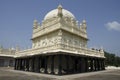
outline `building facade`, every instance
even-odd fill
[[[6,49],[2,47],[0,47],[0,67],[14,67],[14,57],[16,50],[12,49]]]
[[[73,14],[69,11],[65,9],[64,10],[60,4],[57,8],[47,13],[42,22],[43,23],[38,23],[37,20],[34,20],[33,27],[32,44],[32,48],[30,49],[25,50],[16,52],[15,61],[15,70],[22,70],[26,71],[44,73],[61,75],[66,74],[79,73],[91,71],[95,71],[104,70],[105,68],[104,59],[105,61],[104,53],[103,49],[98,50],[92,49],[88,49],[87,46],[88,39],[86,30],[87,28],[85,19],[84,21],[83,19],[82,23],[78,24],[78,22]]]

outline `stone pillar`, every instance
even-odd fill
[[[80,69],[81,72],[85,72],[85,58],[83,57],[81,57],[81,71]]]
[[[18,70],[22,70],[22,59],[18,59]]]
[[[18,59],[16,59],[16,70],[18,70]]]
[[[101,63],[101,71],[103,67],[102,60],[100,61]]]
[[[39,62],[38,68],[40,73],[41,65],[41,55],[39,58],[38,64]]]
[[[23,69],[25,72],[26,68],[26,61],[24,57],[23,61],[24,61],[23,67],[24,65],[24,69]]]
[[[26,61],[24,57],[23,62],[24,62],[23,66],[24,64],[23,69],[25,72],[26,68]]]
[[[22,69],[22,59],[20,59],[20,64],[19,65],[21,71]]]
[[[32,72],[34,72],[34,60],[35,60],[33,56],[32,61]]]
[[[27,71],[27,59],[25,57],[24,61],[25,59],[25,71]]]
[[[23,59],[21,59],[20,63],[20,67],[22,71],[23,69]]]
[[[88,58],[86,56],[85,61],[85,72],[88,72]]]
[[[62,60],[61,57],[62,59],[62,55],[60,53],[58,56],[58,75],[62,75],[62,62],[61,64]]]
[[[39,59],[38,61],[38,56],[35,56],[34,63],[34,72],[38,72],[38,63]]]
[[[93,59],[91,57],[90,62],[90,71],[93,71]]]
[[[66,62],[67,74],[69,73],[69,55],[66,55],[65,58],[66,58]]]
[[[15,58],[14,70],[16,70],[16,60]]]
[[[78,71],[78,60],[77,56],[74,56],[75,62],[75,73],[79,72]]]
[[[52,55],[51,58],[51,74],[54,74],[54,57],[56,56]]]
[[[29,70],[29,58],[27,58],[26,61],[26,66],[28,72]]]
[[[97,59],[98,70],[100,70],[100,59]]]
[[[75,72],[79,73],[80,71],[81,73],[81,68],[80,70],[81,66],[81,60],[80,62],[81,58],[76,56],[75,57]]]
[[[71,56],[71,57],[73,61],[73,73],[76,73],[76,67],[75,60],[75,56]]]
[[[96,72],[97,68],[97,61],[98,60],[94,59],[94,65],[95,69],[94,69]]]
[[[101,59],[99,59],[99,70],[101,70]]]
[[[18,69],[21,70],[22,70],[22,63],[21,65],[22,61],[21,60],[23,59],[18,59]]]
[[[37,66],[37,72],[40,72],[40,57],[36,57],[38,58],[37,61],[38,59],[37,63],[38,61]]]
[[[19,62],[17,58],[17,67],[16,65],[18,71],[19,68]]]
[[[31,58],[29,58],[29,63],[28,61],[29,65],[29,71],[31,71]]]
[[[17,59],[13,59],[15,60],[14,69],[15,71],[16,69],[17,63],[16,65]]]
[[[20,63],[18,58],[18,71],[20,68]]]
[[[78,63],[79,67],[78,68],[78,72],[81,73],[82,64],[81,57],[78,58]]]
[[[45,56],[45,73],[49,73],[47,71],[47,61],[48,63],[47,59],[48,61],[48,56]]]
[[[20,68],[19,63],[20,65],[19,59],[17,59],[17,70],[21,69]]]
[[[101,60],[102,68],[103,71],[104,69],[104,60]]]
[[[20,59],[18,59],[18,70],[20,70]]]
[[[103,67],[103,69],[101,70],[105,70],[105,59],[103,59],[102,61]]]
[[[17,58],[17,62],[16,67],[18,71],[19,68],[19,60]]]

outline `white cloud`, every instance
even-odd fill
[[[108,30],[113,30],[120,31],[120,23],[116,21],[112,21],[114,22],[109,22],[106,24],[104,25],[106,26]]]

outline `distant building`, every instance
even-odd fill
[[[13,67],[14,65],[14,57],[16,50],[12,49],[6,49],[2,47],[0,47],[0,67]]]
[[[72,13],[65,9],[64,10],[60,4],[58,7],[58,8],[51,11],[47,13],[43,20],[41,24],[36,21],[38,20],[34,20],[33,27],[32,44],[32,48],[30,49],[16,52],[15,61],[15,70],[22,70],[26,71],[44,73],[61,75],[66,74],[77,73],[103,70],[105,69],[104,59],[105,61],[104,53],[103,49],[98,50],[94,49],[88,49],[87,46],[88,39],[86,30],[87,28],[86,22],[84,19],[79,26],[78,22],[75,17]]]

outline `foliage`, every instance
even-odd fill
[[[115,55],[115,54],[110,53],[105,51],[105,55],[106,59],[105,62],[106,66],[116,66],[116,67],[120,66],[120,57]]]

